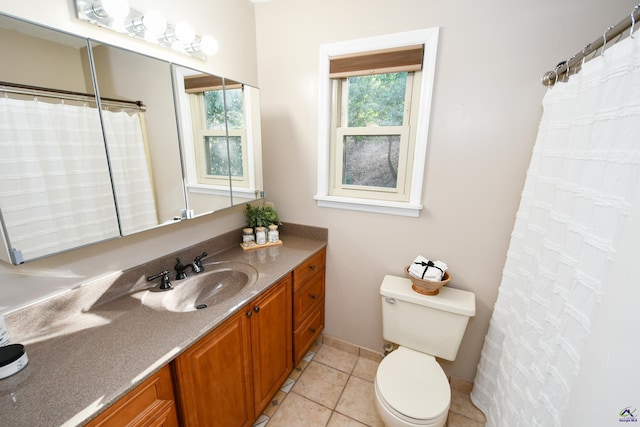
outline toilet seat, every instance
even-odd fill
[[[438,425],[446,419],[450,404],[451,392],[448,380],[442,369],[433,356],[403,347],[399,347],[383,359],[378,368],[375,380],[375,389],[379,402],[383,406],[396,417],[411,425]]]

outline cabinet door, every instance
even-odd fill
[[[244,307],[176,359],[175,365],[182,420],[182,425],[187,426],[234,427],[251,426],[255,418],[254,413],[253,388],[251,378],[251,367],[250,320],[247,314],[249,307]]]
[[[292,335],[291,276],[288,275],[255,301],[252,305],[251,330],[256,414],[259,414],[263,410],[293,369],[292,352]]]

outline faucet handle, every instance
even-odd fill
[[[208,255],[207,252],[204,252],[200,255],[195,257],[194,264],[195,268],[196,266],[198,270],[197,272],[200,272],[204,270],[201,260]]]
[[[146,281],[152,281],[158,278],[162,277],[162,278],[161,282],[157,289],[165,290],[169,290],[173,288],[172,284],[170,283],[169,276],[169,270],[165,270],[159,273],[148,277]]]

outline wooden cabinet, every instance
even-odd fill
[[[178,423],[171,373],[169,366],[165,367],[134,389],[97,417],[88,423],[87,427],[95,427],[150,426],[177,427]]]
[[[255,402],[256,415],[259,415],[276,393],[293,369],[292,356],[292,312],[291,307],[292,296],[291,275],[289,274],[252,304],[250,308],[253,313],[251,317],[251,339]]]
[[[254,422],[253,393],[251,366],[250,320],[246,315],[246,309],[239,311],[191,347],[174,361],[178,398],[181,410],[181,424],[187,426],[201,426],[206,425],[214,427],[249,426]]]
[[[186,426],[203,426],[220,427],[250,426],[292,370],[291,351],[292,346],[291,279],[288,275],[253,302],[240,310],[177,358],[174,363],[182,424]]]
[[[293,346],[294,365],[298,364],[321,333],[324,327],[325,268],[326,250],[322,249],[308,259],[293,271],[293,327],[294,331]]]

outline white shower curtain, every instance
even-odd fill
[[[35,99],[22,100],[0,97],[0,207],[12,246],[20,250],[26,260],[118,236],[119,232],[113,196],[98,112],[95,108],[57,103],[53,104]]]
[[[158,225],[154,193],[151,177],[148,157],[145,146],[145,134],[144,115],[140,112],[131,114],[126,111],[115,111],[103,110],[102,114],[117,204],[122,235],[126,235],[153,227]]]
[[[640,191],[640,34],[608,48],[603,55],[585,64],[581,72],[548,91],[543,102],[544,112],[516,219],[497,300],[482,352],[471,397],[473,402],[487,415],[487,425],[504,427],[576,425],[568,413],[569,403],[578,391],[574,388],[578,375],[588,383],[590,372],[579,372],[588,348],[594,348],[591,335],[596,323],[606,321],[600,309],[601,302],[614,287],[620,298],[625,298],[625,291],[637,287],[637,283],[612,282],[611,273],[618,257],[640,254],[640,240],[620,247],[621,237],[637,219],[628,216],[640,203],[635,196]],[[630,340],[637,340],[637,324],[628,324]],[[628,404],[640,406],[640,401],[618,402],[620,410]],[[629,366],[629,373],[633,375],[639,366]],[[618,424],[617,411],[610,425]]]

